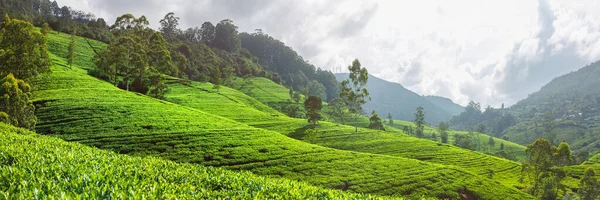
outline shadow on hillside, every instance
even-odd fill
[[[319,127],[318,123],[317,125],[312,125],[308,124],[310,125],[305,125],[304,127],[295,129],[294,132],[290,133],[288,136],[295,139],[300,140],[301,140],[304,138],[310,133],[314,131],[318,131],[315,129]]]

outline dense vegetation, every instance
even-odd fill
[[[479,104],[472,102],[462,114],[453,118],[450,122],[454,128],[463,129],[472,129],[481,126],[485,127],[487,133],[522,144],[529,144],[541,137],[549,139],[555,146],[562,141],[568,142],[576,153],[576,162],[580,164],[600,149],[598,121],[600,114],[599,98],[600,92],[597,86],[600,82],[596,77],[600,75],[600,63],[596,62],[574,72],[556,78],[536,92],[532,94],[527,98],[508,108],[487,108],[482,113]]]
[[[222,169],[189,164],[181,164],[154,158],[140,158],[122,155],[74,143],[65,142],[59,139],[37,135],[29,131],[0,123],[0,198],[7,199],[45,199],[50,198],[63,199],[67,198],[100,199],[136,199],[140,198],[163,199],[217,199],[221,198],[230,199],[379,199],[379,197],[367,196],[322,189],[302,183],[280,179],[272,179],[261,177],[248,173],[232,172]]]

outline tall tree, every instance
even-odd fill
[[[33,130],[37,121],[37,119],[34,113],[35,108],[29,99],[32,97],[30,85],[22,80],[15,78],[13,74],[9,74],[0,80],[0,114],[3,119],[1,120],[18,127],[21,127]]]
[[[491,151],[494,147],[496,142],[495,141],[493,136],[490,136],[488,141],[489,149],[490,153]]]
[[[394,123],[393,118],[391,114],[392,113],[388,113],[388,118],[387,116],[388,120],[388,124],[389,126],[393,126]]]
[[[73,62],[75,58],[76,39],[75,37],[76,35],[76,31],[78,31],[74,28],[73,28],[71,36],[71,40],[68,47],[68,51],[67,60],[70,68],[71,67],[72,67]]]
[[[529,156],[529,161],[522,165],[522,171],[524,174],[529,176],[529,180],[532,182],[531,187],[528,188],[528,192],[543,199],[551,199],[558,196],[558,192],[562,187],[561,182],[566,176],[562,169],[554,167],[555,159],[555,155],[557,152],[557,148],[553,146],[549,140],[543,138],[539,138],[530,145],[527,146],[526,152]]]
[[[313,124],[314,125],[318,124],[317,123],[321,118],[320,112],[322,108],[322,102],[320,98],[316,96],[310,96],[309,98],[305,100],[304,105],[305,108],[307,112],[307,116],[308,122]]]
[[[555,161],[555,165],[560,166],[565,166],[572,165],[574,160],[573,159],[572,153],[569,145],[565,142],[561,142],[557,149],[555,155],[554,153]]]
[[[201,27],[200,32],[201,32],[200,36],[201,40],[204,44],[211,44],[215,38],[215,26],[210,22],[204,22]]]
[[[176,40],[177,36],[180,34],[180,30],[176,27],[180,24],[179,23],[180,18],[175,16],[174,12],[169,12],[171,13],[166,14],[163,19],[159,20],[161,25],[160,30],[162,34],[165,38],[166,40],[171,42]]]
[[[238,36],[238,27],[234,25],[232,20],[226,19],[218,23],[215,29],[215,35],[214,39],[211,43],[213,47],[229,52],[234,52],[238,51],[241,47],[241,42]]]
[[[416,126],[416,136],[423,139],[424,135],[425,117],[424,110],[422,107],[418,107],[416,113],[414,114],[415,118],[414,122]]]
[[[349,111],[354,116],[356,123],[360,115],[362,115],[362,105],[366,103],[368,98],[370,101],[369,93],[366,87],[365,87],[368,81],[368,73],[367,69],[362,67],[358,59],[355,59],[352,63],[348,68],[350,72],[349,79],[342,81],[342,87],[341,91],[339,95],[346,105]],[[355,126],[355,132],[358,132],[358,123]],[[352,85],[349,84],[352,83]]]
[[[449,128],[447,124],[444,122],[440,122],[438,126],[438,131],[440,134],[441,139],[442,143],[448,143],[448,132],[447,132]]]
[[[216,89],[218,94],[222,83],[222,77],[221,79],[222,74],[220,68],[216,67],[213,73],[212,74],[213,89]]]
[[[594,200],[600,197],[600,187],[596,178],[595,177],[596,174],[594,169],[590,167],[584,171],[584,175],[581,179],[579,186],[581,188],[577,191],[579,195],[582,200]]]
[[[338,98],[336,98],[329,102],[328,107],[328,114],[335,120],[339,122],[344,123],[345,116],[347,115],[347,109],[342,99]]]
[[[11,73],[17,77],[25,79],[49,71],[50,60],[46,50],[46,42],[45,37],[41,33],[37,31],[31,23],[22,20],[12,19],[7,15],[5,15],[4,20],[0,26],[0,77],[4,77]]]

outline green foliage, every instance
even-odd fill
[[[367,69],[362,67],[358,59],[355,59],[351,65],[347,67],[350,72],[349,79],[342,81],[342,88],[339,96],[344,102],[349,112],[357,118],[363,113],[362,105],[366,103],[367,99],[369,99],[369,93],[365,86],[368,81],[368,73]],[[356,132],[358,131],[358,127],[356,125]],[[352,85],[349,84],[352,83]]]
[[[388,121],[388,125],[391,126],[395,125],[394,124],[393,118],[391,114],[392,113],[388,113],[388,118],[387,116]]]
[[[71,42],[69,43],[68,52],[67,61],[70,67],[71,67],[75,58],[75,54],[76,42],[75,38],[76,34],[76,29],[73,29],[71,37]]]
[[[383,123],[383,121],[376,112],[373,112],[372,116],[369,119],[370,122],[369,123],[368,128],[378,130],[385,130]]]
[[[48,34],[51,30],[51,28],[50,28],[48,23],[43,23],[40,31],[44,36],[47,36]]]
[[[32,132],[20,130],[0,123],[0,189],[0,198],[7,199],[140,199],[148,198],[165,199],[305,199],[384,199],[379,197],[323,189],[303,183],[282,179],[265,178],[246,172],[233,172],[219,168],[207,167],[191,164],[182,164],[155,158],[145,158],[122,155],[74,143],[65,142],[59,139],[36,135]]]
[[[560,151],[555,146],[554,147],[548,139],[540,138],[526,148],[526,152],[530,155],[529,159],[522,167],[523,176],[527,176],[529,181],[531,182],[530,187],[527,189],[529,193],[542,199],[555,199],[559,196],[559,191],[564,190],[564,186],[561,182],[566,176],[565,172],[563,169],[555,167],[555,164],[565,164],[560,162],[565,160],[563,157],[568,147],[565,143]]]
[[[440,122],[438,126],[438,131],[440,134],[442,144],[443,143],[448,143],[448,130],[449,128],[445,122]]]
[[[160,77],[159,73],[168,74],[177,74],[177,69],[172,65],[170,53],[167,49],[166,42],[160,33],[155,32],[147,27],[149,23],[144,16],[137,18],[130,14],[126,14],[118,18],[111,29],[116,39],[110,43],[105,51],[97,55],[96,66],[110,76],[110,81],[126,90],[131,90],[150,95],[157,98],[161,98],[167,85],[161,85]]]
[[[555,164],[557,166],[565,166],[572,165],[574,161],[570,147],[566,142],[561,142],[556,151],[554,154]]]
[[[579,195],[582,200],[592,200],[597,199],[600,195],[600,185],[598,184],[598,180],[595,178],[596,174],[594,169],[590,167],[586,169],[585,170],[584,175],[581,179],[579,186],[581,188],[577,191]]]
[[[0,121],[11,124],[15,126],[30,129],[34,129],[37,119],[34,113],[35,109],[34,105],[30,102],[30,98],[32,97],[30,85],[22,80],[14,78],[13,74],[9,74],[0,80],[0,113],[3,113]]]
[[[241,47],[241,42],[238,36],[237,26],[234,25],[232,20],[224,19],[217,24],[215,28],[215,35],[214,39],[211,43],[211,45],[222,50],[229,52],[234,52],[238,51]]]
[[[424,136],[425,116],[425,115],[422,107],[418,107],[416,113],[414,114],[415,116],[414,122],[416,126],[416,136],[420,138],[423,138]]]
[[[307,92],[307,96],[314,96],[319,97],[319,98],[324,100],[327,99],[326,88],[320,83],[314,80],[313,80],[309,82],[307,88],[306,86]]]
[[[220,68],[217,67],[212,74],[212,82],[214,85],[213,89],[216,89],[218,93],[221,86],[222,82],[221,77],[222,76]]]
[[[308,122],[313,124],[314,126],[321,118],[320,112],[322,108],[322,102],[320,98],[316,96],[310,96],[305,100],[304,105],[305,109],[306,109]]]
[[[49,70],[50,62],[46,49],[46,41],[44,36],[34,28],[32,24],[28,22],[15,19],[10,19],[7,14],[0,26],[0,77],[4,77],[11,73],[20,78],[26,79],[32,77]]]
[[[329,108],[327,113],[337,122],[339,122],[343,124],[345,121],[346,116],[348,115],[348,111],[342,99],[340,98],[336,98],[329,102],[328,107]]]
[[[477,145],[474,142],[474,138],[472,133],[470,133],[467,135],[458,134],[454,135],[454,140],[453,145],[458,147],[471,150],[475,150],[477,149]]]

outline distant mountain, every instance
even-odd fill
[[[426,122],[432,125],[436,125],[440,122],[449,120],[457,111],[461,106],[454,103],[450,100],[442,97],[434,97],[436,96],[425,97],[418,94],[405,88],[400,84],[386,81],[371,75],[369,75],[369,79],[366,86],[370,94],[371,100],[363,106],[364,111],[368,114],[374,109],[380,116],[385,117],[390,113],[394,119],[412,121],[414,120],[414,115],[416,108],[420,106],[424,108]],[[338,81],[340,81],[348,79],[348,73],[335,74]]]
[[[457,115],[465,111],[465,107],[462,106],[455,103],[450,99],[444,97],[436,96],[425,96],[425,98],[437,106],[445,110],[452,115]]]

